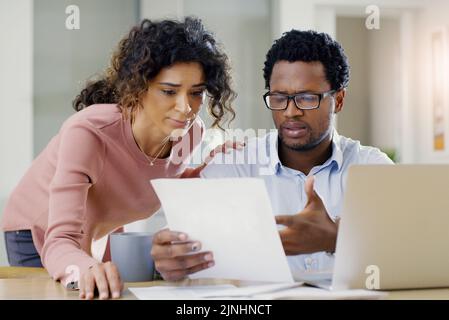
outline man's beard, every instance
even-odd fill
[[[315,148],[316,147],[331,134],[332,129],[331,125],[327,130],[323,132],[317,137],[316,137],[312,134],[311,133],[310,137],[306,143],[300,144],[289,144],[285,141],[281,131],[279,131],[279,135],[278,137],[280,142],[286,147],[292,150],[300,152],[305,151],[309,151]]]

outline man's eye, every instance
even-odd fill
[[[301,95],[303,96],[299,96],[300,100],[306,102],[314,102],[318,99],[317,96],[313,95]]]
[[[282,95],[272,95],[270,98],[271,101],[277,103],[285,102],[287,99],[288,98]]]
[[[177,93],[173,90],[162,90],[162,92],[166,95],[171,96],[176,94]]]

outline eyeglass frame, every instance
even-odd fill
[[[310,92],[304,92],[298,93],[291,95],[279,93],[273,93],[269,91],[264,94],[263,97],[264,102],[266,107],[270,110],[275,111],[283,111],[287,109],[291,99],[292,101],[293,99],[294,104],[298,109],[303,110],[314,110],[319,108],[322,100],[328,96],[333,94],[339,91],[340,90],[335,90],[333,89],[328,91],[320,93]],[[304,108],[297,105],[296,99],[295,101],[296,96],[302,95],[305,94],[310,94],[319,96],[318,106],[311,108]],[[270,96],[271,95],[281,95],[285,97],[287,97],[287,102],[285,108],[279,109],[273,109],[268,106],[266,99],[266,97]]]

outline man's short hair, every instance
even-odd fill
[[[283,60],[290,62],[302,61],[305,62],[320,62],[323,64],[327,81],[330,83],[332,90],[338,90],[347,87],[349,82],[350,70],[347,58],[340,44],[325,33],[320,33],[311,30],[307,31],[292,30],[283,34],[281,38],[277,39],[266,55],[263,72],[264,72],[265,86],[268,89],[273,68],[276,62]]]

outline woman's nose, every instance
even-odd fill
[[[179,95],[181,96],[177,99],[175,109],[180,112],[186,114],[190,113],[192,109],[189,103],[188,98],[184,95]]]

